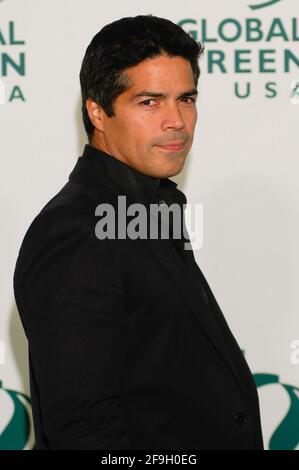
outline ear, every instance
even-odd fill
[[[103,109],[99,104],[92,100],[92,99],[88,98],[85,104],[88,115],[90,120],[95,128],[100,131],[104,132],[104,115],[105,113]]]

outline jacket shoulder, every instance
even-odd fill
[[[56,208],[63,207],[77,210],[81,212],[88,212],[98,204],[101,202],[113,201],[115,195],[111,189],[107,186],[99,185],[96,193],[92,191],[87,187],[80,184],[74,181],[68,181],[58,193],[48,201],[46,205],[40,211],[39,215],[42,215]]]
[[[102,203],[108,203],[115,204],[115,194],[108,187],[100,187],[96,194],[88,190],[89,189],[74,182],[69,181],[56,195],[49,200],[32,221],[25,234],[19,252],[23,253],[31,251],[36,247],[40,245],[44,245],[46,241],[54,238],[61,239],[70,235],[76,234],[77,237],[86,237],[93,233],[95,225],[97,221],[95,214],[96,207]]]

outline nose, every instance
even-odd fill
[[[166,106],[165,107],[162,122],[162,129],[165,130],[170,129],[168,128],[175,129],[180,129],[184,127],[184,121],[182,117],[181,111],[179,108],[179,104],[175,103],[170,103]]]

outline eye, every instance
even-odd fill
[[[190,103],[190,104],[195,102],[195,98],[191,97],[183,97],[182,100],[187,100],[191,100],[191,102],[190,101],[187,103]]]
[[[153,99],[149,99],[145,100],[138,104],[143,105],[147,107],[151,107],[153,106],[148,106],[148,103],[151,101],[156,101]]]

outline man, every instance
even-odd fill
[[[168,207],[174,202],[182,211],[187,198],[169,178],[181,172],[192,143],[197,118],[196,101],[199,74],[198,59],[204,48],[171,21],[149,15],[121,19],[105,26],[93,39],[87,49],[80,72],[83,118],[89,141],[65,185],[40,212],[28,229],[21,247],[14,276],[15,297],[29,345],[30,383],[37,449],[263,449],[257,392],[251,372],[191,251],[185,249],[184,237],[174,237],[174,223],[169,228],[172,237],[103,237],[99,215],[103,215],[103,204],[116,210],[119,217],[119,197],[125,197],[127,204],[140,204],[148,210],[152,204]],[[146,222],[157,220],[146,212]]]

